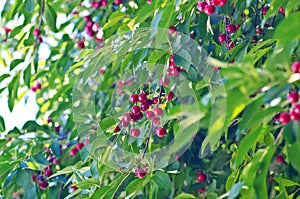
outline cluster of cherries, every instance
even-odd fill
[[[205,1],[202,1],[198,2],[197,7],[198,11],[203,12],[208,15],[210,15],[214,14],[216,10],[216,6],[225,6],[227,2],[227,0],[209,0]]]
[[[292,107],[289,113],[287,112],[283,112],[276,115],[275,114],[274,120],[276,123],[287,124],[291,121],[291,120],[296,122],[300,120],[300,104],[298,104],[298,102],[300,98],[298,91],[291,91],[288,95],[288,101],[291,103]],[[300,63],[299,61],[292,63],[291,70],[295,73],[299,73],[300,71]]]
[[[206,175],[204,173],[200,172],[199,174],[198,172],[197,178],[199,182],[205,182],[206,180]],[[204,193],[206,189],[205,187],[202,188],[197,191],[200,193]]]
[[[81,142],[77,142],[79,143],[76,143],[75,147],[70,150],[70,155],[72,156],[76,156],[77,152],[81,150],[84,146],[85,145]]]
[[[34,29],[33,31],[33,35],[37,38],[37,42],[39,43],[43,43],[41,42],[43,41],[41,35],[41,30],[37,28],[38,29]]]
[[[30,88],[31,90],[31,91],[35,92],[39,89],[41,89],[41,83],[38,82],[38,83]]]
[[[220,44],[226,44],[226,48],[230,50],[232,50],[234,48],[235,44],[230,38],[229,40],[229,34],[233,34],[234,33],[238,30],[239,26],[238,24],[237,26],[234,24],[229,24],[227,25],[226,26],[226,30],[227,34],[225,33],[220,33],[218,36],[218,40]]]

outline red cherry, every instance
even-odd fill
[[[107,0],[103,0],[101,1],[102,5],[103,6],[107,6]]]
[[[204,193],[206,190],[206,188],[204,187],[198,190],[199,193]]]
[[[106,68],[100,68],[98,71],[99,74],[105,74],[106,70]]]
[[[283,15],[285,15],[285,9],[282,7],[280,7],[279,12]]]
[[[72,156],[76,156],[76,155],[78,151],[78,149],[76,148],[72,148],[70,151],[70,155]]]
[[[35,92],[37,90],[36,86],[32,86],[31,89],[31,91]]]
[[[296,113],[296,114],[300,114],[300,104],[299,104],[295,105],[295,106],[292,111]]]
[[[34,29],[33,32],[34,37],[35,36],[39,36],[41,34],[41,30],[39,29]]]
[[[78,142],[76,145],[76,148],[79,152],[84,146],[84,144],[82,142]]]
[[[37,41],[39,44],[43,42],[43,41],[42,37],[38,37]]]
[[[41,89],[41,83],[37,83],[36,87],[37,89]]]
[[[161,116],[163,114],[163,110],[159,107],[155,107],[153,111],[154,115],[157,116]]]
[[[146,111],[150,108],[149,107],[148,103],[142,103],[141,105],[141,109],[142,111]]]
[[[174,55],[170,55],[169,61],[169,65],[171,63],[174,63]]]
[[[50,177],[53,173],[51,169],[47,167],[44,169],[44,175],[48,177]]]
[[[153,127],[154,126],[159,126],[160,124],[160,118],[156,117],[155,116],[152,120]]]
[[[131,115],[129,113],[126,113],[123,115],[123,119],[122,120],[126,122],[130,122],[131,120]]]
[[[204,9],[207,4],[208,6],[207,2],[203,1],[199,2],[198,1],[197,8],[200,12],[204,12]]]
[[[144,178],[146,175],[147,174],[145,170],[141,168],[137,168],[135,171],[135,173],[136,177],[140,178]]]
[[[226,43],[226,34],[222,33],[218,35],[218,39],[219,43],[224,44]]]
[[[231,50],[235,47],[235,43],[232,41],[230,39],[226,45],[226,48],[230,50]]]
[[[296,121],[296,122],[300,120],[300,115],[296,113],[293,111],[290,113],[290,118],[292,121]]]
[[[215,11],[215,6],[213,5],[206,5],[204,8],[204,13],[206,13],[208,15],[212,15]]]
[[[226,31],[229,33],[233,33],[237,31],[237,29],[235,25],[233,24],[228,24],[226,27]]]
[[[135,137],[136,138],[140,136],[140,130],[136,128],[134,128],[130,130],[130,136]]]
[[[84,41],[80,40],[82,41],[78,41],[77,46],[78,44],[78,48],[82,49],[85,48],[85,44]]]
[[[177,77],[179,74],[178,70],[176,68],[175,70],[170,68],[168,68],[167,71],[167,76]]]
[[[174,95],[174,93],[170,91],[166,97],[166,101],[167,99],[169,101],[173,99]]]
[[[92,21],[91,16],[84,16],[84,21],[89,22],[87,21]]]
[[[10,33],[12,30],[12,29],[6,26],[5,25],[4,29],[6,33]]]
[[[40,183],[39,182],[39,187],[42,189],[46,189],[48,186],[49,185],[48,182],[44,181]]]
[[[147,101],[147,97],[145,93],[142,93],[138,95],[138,101],[142,102],[146,102]]]
[[[268,7],[264,7],[263,10],[263,15],[267,15],[266,14],[269,8]]]
[[[129,122],[123,120],[122,119],[120,123],[123,128],[125,128],[129,126]]]
[[[162,137],[166,136],[166,130],[163,128],[160,127],[156,129],[156,134],[158,137]]]
[[[279,122],[282,124],[288,124],[290,121],[290,115],[288,113],[284,112],[280,114]]]
[[[33,181],[35,182],[36,181],[36,177],[33,173],[31,176]]]
[[[152,99],[153,103],[153,104],[157,104],[159,100],[158,101],[158,97],[155,97]]]
[[[197,177],[198,181],[203,182],[206,180],[206,175],[202,173],[199,173]]]
[[[227,2],[227,0],[219,0],[219,6],[225,6]]]
[[[60,160],[58,160],[55,158],[53,158],[52,162],[55,166],[56,165],[60,163]]]
[[[138,115],[140,112],[140,107],[138,106],[133,106],[131,110],[131,113],[135,115]]]
[[[300,69],[300,61],[296,61],[298,62],[294,62],[291,67],[291,70],[295,73],[299,73]]]
[[[137,120],[141,120],[143,117],[143,113],[141,112],[140,111],[137,115]]]
[[[120,5],[122,2],[122,0],[115,0],[115,2],[113,2],[117,5]]]
[[[170,81],[168,78],[165,78],[164,81],[161,77],[160,82],[160,84],[164,86],[168,86],[168,85]]]
[[[119,125],[118,125],[114,128],[113,132],[116,133],[120,131]]]
[[[274,180],[272,176],[269,177],[269,181],[271,184]]]
[[[55,132],[59,132],[60,126],[55,126],[54,129]]]
[[[263,34],[264,31],[263,30],[261,27],[257,26],[256,29],[256,34],[260,35]]]
[[[138,94],[132,94],[129,99],[130,102],[134,104],[135,103],[138,101]]]
[[[73,186],[70,188],[74,191],[76,191],[78,188],[79,187]]]
[[[171,35],[175,33],[177,30],[178,29],[174,26],[170,26],[168,30],[169,34],[171,34]]]
[[[297,103],[299,100],[299,93],[295,91],[291,91],[288,96],[288,101],[293,104]]]
[[[147,119],[151,120],[154,116],[154,115],[153,111],[147,111],[146,114],[145,114]]]
[[[276,157],[276,161],[279,163],[283,163],[284,161],[284,157],[281,155],[279,155]]]

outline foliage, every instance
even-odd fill
[[[300,75],[290,67],[299,60],[300,52],[300,1],[265,0],[261,1],[228,0],[225,6],[216,6],[216,13],[211,15],[199,11],[198,1],[176,0],[121,0],[82,1],[78,0],[16,0],[6,2],[1,15],[0,93],[8,92],[8,107],[12,111],[21,98],[26,98],[29,92],[35,92],[39,109],[36,120],[26,122],[22,128],[7,129],[4,115],[0,116],[0,132],[4,132],[0,141],[0,196],[7,198],[177,198],[298,198],[300,194],[300,152],[299,119],[295,114],[297,104],[286,97],[290,91],[298,91]],[[161,137],[151,133],[154,125],[145,118],[125,128],[119,127],[124,113],[133,107],[128,101],[132,93],[141,94],[148,91],[148,99],[159,97],[159,106],[164,112],[161,120],[166,121],[163,125],[167,133]],[[278,113],[292,111],[287,122],[277,118]],[[129,132],[133,127],[141,129],[137,137],[130,136]],[[236,24],[237,31],[232,33],[226,28],[228,24]],[[167,76],[171,83],[165,85],[159,81]],[[173,143],[163,154],[158,153],[169,143]],[[224,43],[220,42],[219,34],[224,34]],[[179,74],[174,74],[170,67],[175,67]],[[199,178],[198,173],[204,174],[205,178]]]

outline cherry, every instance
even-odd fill
[[[84,146],[85,145],[81,142],[78,142],[75,147],[76,147],[76,148],[79,152]]]
[[[119,125],[118,125],[114,128],[113,132],[116,133],[120,131]]]
[[[155,97],[152,99],[153,103],[153,104],[157,104],[159,100],[158,101],[158,97]]]
[[[140,136],[140,130],[136,128],[134,128],[130,130],[130,136],[135,137],[136,138]]]
[[[144,178],[146,175],[147,174],[145,170],[141,168],[137,168],[135,171],[135,173],[136,177],[140,178]]]
[[[53,158],[52,162],[55,166],[56,165],[60,163],[60,160],[58,160],[55,158]]]
[[[263,15],[266,15],[267,11],[268,11],[269,7],[264,7],[262,11],[263,11]]]
[[[142,111],[146,111],[150,108],[149,107],[148,103],[142,103],[141,105],[141,109]]]
[[[206,5],[204,8],[204,13],[206,13],[208,15],[212,15],[215,11],[215,6],[213,5]]]
[[[279,155],[276,157],[276,161],[279,163],[283,163],[284,161],[284,157],[281,155]]]
[[[106,68],[100,68],[98,71],[99,74],[105,74],[106,70]]]
[[[145,93],[142,93],[138,95],[138,101],[142,102],[146,102],[147,101],[147,97]]]
[[[39,187],[42,189],[46,189],[48,186],[49,185],[48,182],[44,181],[40,183],[39,182]]]
[[[55,126],[54,129],[55,132],[59,132],[60,126],[58,125],[59,126]]]
[[[101,1],[102,5],[103,6],[107,6],[107,0],[103,0]]]
[[[125,128],[129,126],[129,122],[123,120],[122,119],[120,123],[123,128]]]
[[[161,77],[160,82],[160,84],[164,86],[168,86],[168,85],[170,81],[168,78],[165,78],[164,81]]]
[[[140,111],[137,115],[137,120],[141,120],[143,117],[143,113],[141,112]]]
[[[291,67],[291,70],[295,73],[299,73],[300,69],[300,61],[296,61],[298,62],[294,62]]]
[[[156,134],[158,137],[162,137],[166,136],[166,130],[163,128],[160,127],[156,129]]]
[[[4,29],[6,33],[10,33],[12,30],[12,29],[6,26],[5,25]]]
[[[76,186],[71,186],[71,188],[74,192],[75,191],[79,188]]]
[[[163,110],[159,107],[155,107],[153,111],[154,115],[157,116],[161,116],[163,114]]]
[[[87,15],[89,16],[84,16],[84,21],[89,22],[87,21],[92,21],[91,16]]]
[[[174,26],[170,26],[168,30],[169,34],[171,34],[171,35],[175,33],[177,30],[178,29]]]
[[[131,110],[131,113],[135,115],[138,115],[139,114],[141,109],[140,108],[139,106],[133,106]]]
[[[275,123],[279,123],[280,115],[280,113],[277,113],[274,117],[274,121]]]
[[[190,38],[193,39],[195,39],[196,35],[196,33],[195,32],[191,32],[190,34]]]
[[[38,37],[37,41],[39,44],[43,42],[43,41],[42,37]]]
[[[37,37],[38,36],[40,36],[41,32],[41,30],[39,29],[34,29],[33,31],[33,35]]]
[[[203,1],[202,2],[198,2],[197,7],[197,8],[200,12],[204,12],[204,9],[207,4],[208,6],[207,2]]]
[[[78,41],[77,46],[78,44],[78,48],[82,49],[85,48],[85,44],[84,41],[80,40],[82,41]]]
[[[78,149],[76,148],[72,148],[70,151],[70,155],[72,156],[76,156],[76,155],[78,151]]]
[[[280,114],[279,122],[282,124],[288,124],[290,121],[290,117],[288,113],[284,112]]]
[[[147,3],[150,4],[152,3],[152,0],[147,0]]]
[[[204,193],[206,190],[206,188],[204,187],[198,190],[199,193]]]
[[[293,111],[290,113],[290,119],[294,121],[299,121],[300,119],[300,115],[296,113]]]
[[[219,43],[224,44],[226,43],[226,34],[222,33],[218,35],[218,39]]]
[[[138,120],[138,116],[131,113],[130,115],[131,117],[131,122],[136,122]]]
[[[178,70],[173,70],[175,69],[168,68],[167,71],[167,76],[170,76],[175,77],[179,75],[179,74]]]
[[[206,180],[206,175],[202,173],[199,173],[197,177],[198,181],[203,182]]]
[[[227,0],[219,0],[219,6],[225,6],[227,2]]]
[[[260,35],[263,34],[264,31],[263,30],[261,27],[257,26],[256,29],[256,34]]]
[[[169,61],[169,65],[171,63],[174,63],[174,55],[170,55]]]
[[[174,94],[171,90],[166,97],[167,98],[165,99],[169,101],[173,99]]]
[[[300,114],[300,104],[296,104],[298,105],[295,105],[292,111],[296,113],[296,114]]]
[[[130,102],[134,104],[135,103],[138,101],[138,94],[132,94],[129,99]]]
[[[228,24],[226,27],[226,31],[229,33],[235,33],[237,30],[236,26],[233,24]]]
[[[41,83],[37,83],[36,86],[37,89],[41,89]]]
[[[160,118],[156,117],[155,116],[152,120],[152,124],[155,126],[159,126],[160,124]]]
[[[31,89],[31,91],[36,92],[37,89],[36,86],[32,86]]]
[[[36,181],[36,177],[33,173],[31,176],[33,181],[35,182]]]
[[[169,64],[169,69],[170,69],[174,70],[179,71],[179,67],[176,66],[174,62],[170,63]]]
[[[147,119],[151,120],[154,116],[154,115],[153,111],[146,111],[146,115],[145,113]]]
[[[299,93],[295,91],[291,91],[288,96],[288,101],[293,104],[297,103],[299,100]]]
[[[123,115],[123,119],[122,120],[126,122],[130,122],[131,120],[131,115],[129,113],[126,113]]]
[[[283,15],[285,15],[285,9],[282,7],[280,7],[279,12]]]
[[[51,169],[47,167],[44,169],[44,175],[48,177],[50,177],[53,173]]]
[[[117,5],[120,5],[122,2],[122,0],[115,0],[115,2],[113,2]]]
[[[232,41],[230,39],[226,45],[226,48],[230,50],[231,50],[235,47],[235,43]]]

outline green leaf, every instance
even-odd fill
[[[238,196],[241,189],[244,184],[244,182],[241,182],[237,183],[231,188],[229,192],[228,199],[233,199]]]
[[[109,29],[108,28],[113,26],[117,24],[122,19],[126,16],[126,13],[118,11],[113,13],[112,13],[107,23],[103,26],[103,30]]]
[[[25,10],[30,13],[32,13],[35,7],[35,1],[33,0],[26,0],[25,3]]]
[[[15,103],[15,99],[17,99],[18,90],[19,86],[20,74],[18,73],[12,80],[9,84],[8,87],[9,95],[8,102],[9,110],[12,111]]]
[[[100,181],[98,179],[92,178],[88,178],[90,179],[86,179],[82,181],[75,185],[80,189],[89,189],[93,186],[98,186],[99,188],[100,184]]]
[[[23,62],[24,62],[24,61],[23,57],[22,59],[16,59],[11,62],[10,67],[10,72],[12,70],[18,65]]]
[[[24,25],[20,25],[20,26],[15,27],[10,34],[10,37],[13,38],[23,30]]]
[[[153,175],[152,180],[162,188],[166,189],[170,189],[172,188],[172,184],[170,180],[169,175],[161,171],[158,171]]]
[[[152,15],[153,15],[155,10],[154,7],[155,6],[154,3],[149,4],[151,5],[146,4],[141,7],[138,11],[135,18],[135,23],[138,23],[143,22]]]
[[[163,9],[164,11],[161,19],[159,23],[159,27],[162,28],[169,28],[171,26],[172,20],[175,15],[175,1],[171,1],[170,3],[169,1]]]
[[[296,186],[300,186],[300,184],[299,184],[288,179],[285,179],[281,177],[274,177],[274,180],[278,182],[278,183],[282,183],[283,185],[283,186],[287,187]]]
[[[4,132],[6,129],[4,120],[2,116],[0,116],[0,132]]]
[[[181,194],[175,197],[175,199],[196,199],[196,197],[190,194],[184,193]]]
[[[102,197],[100,196],[104,196],[111,187],[109,186],[104,186],[102,187],[97,189],[91,197],[91,199],[98,199]]]
[[[141,188],[143,184],[144,178],[143,179],[137,178],[139,179],[135,179],[130,182],[126,188],[126,195],[128,196],[135,193],[138,193]]]
[[[59,140],[54,140],[50,146],[51,149],[55,156],[58,157],[60,156],[60,145],[58,141]]]
[[[24,71],[23,74],[23,78],[24,82],[28,87],[29,88],[30,87],[31,73],[31,65],[30,63]]]
[[[112,117],[106,117],[108,118],[103,118],[105,119],[101,120],[100,124],[100,128],[104,131],[113,125],[117,123],[116,122],[114,118]]]
[[[45,5],[45,15],[46,23],[51,31],[56,32],[57,32],[56,24],[57,16],[55,9],[47,3]]]
[[[297,141],[292,144],[287,145],[287,150],[289,159],[291,164],[298,172],[299,175],[300,173],[300,159],[299,155],[300,147],[300,136],[299,136]]]
[[[4,74],[0,76],[0,82],[1,82],[5,79],[11,76],[8,74]]]

